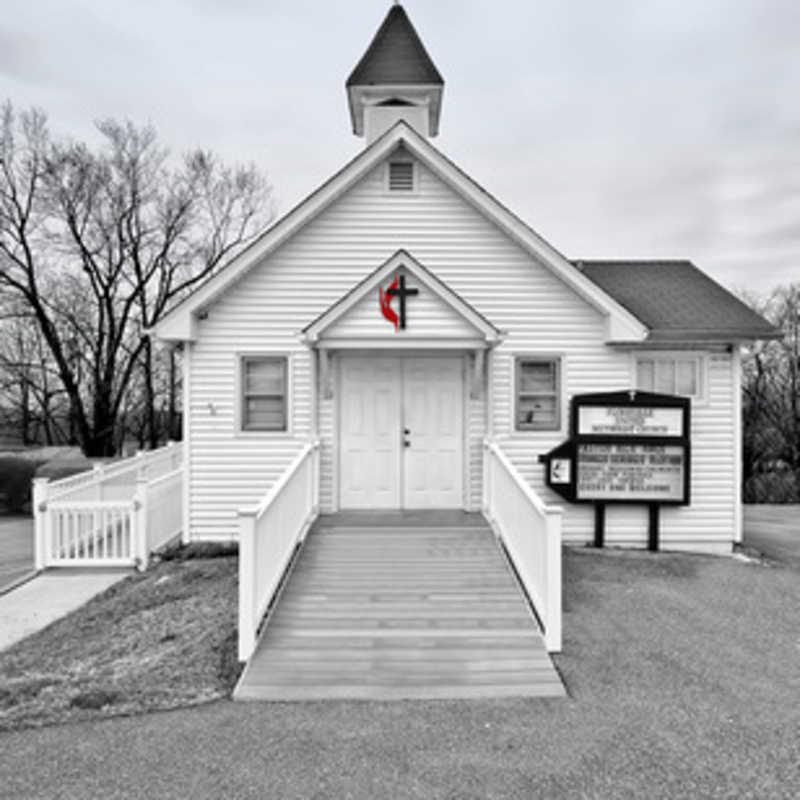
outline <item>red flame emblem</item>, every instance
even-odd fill
[[[380,309],[383,316],[394,325],[396,331],[398,328],[398,316],[391,307],[391,303],[395,296],[387,293],[390,291],[398,289],[398,279],[396,275],[386,292],[383,288],[379,287],[379,297]]]

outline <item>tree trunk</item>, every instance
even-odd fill
[[[155,401],[155,391],[153,383],[154,379],[152,345],[150,338],[146,337],[142,354],[143,373],[144,377],[146,425],[148,442],[150,449],[154,449],[158,447],[159,439],[159,435],[156,416]]]

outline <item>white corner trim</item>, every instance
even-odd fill
[[[743,539],[743,518],[742,481],[743,469],[742,414],[741,347],[737,345],[733,347],[731,360],[732,380],[732,425],[734,440],[733,454],[734,462],[734,520],[733,541],[740,544]]]

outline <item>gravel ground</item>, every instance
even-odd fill
[[[565,643],[557,662],[571,695],[567,700],[530,700],[372,703],[242,704],[221,701],[190,709],[0,734],[0,796],[7,798],[242,798],[575,798],[797,798],[800,791],[800,571],[697,556],[578,550],[565,553]]]

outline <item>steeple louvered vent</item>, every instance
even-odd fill
[[[389,162],[389,191],[413,191],[414,187],[414,171],[412,162]]]

